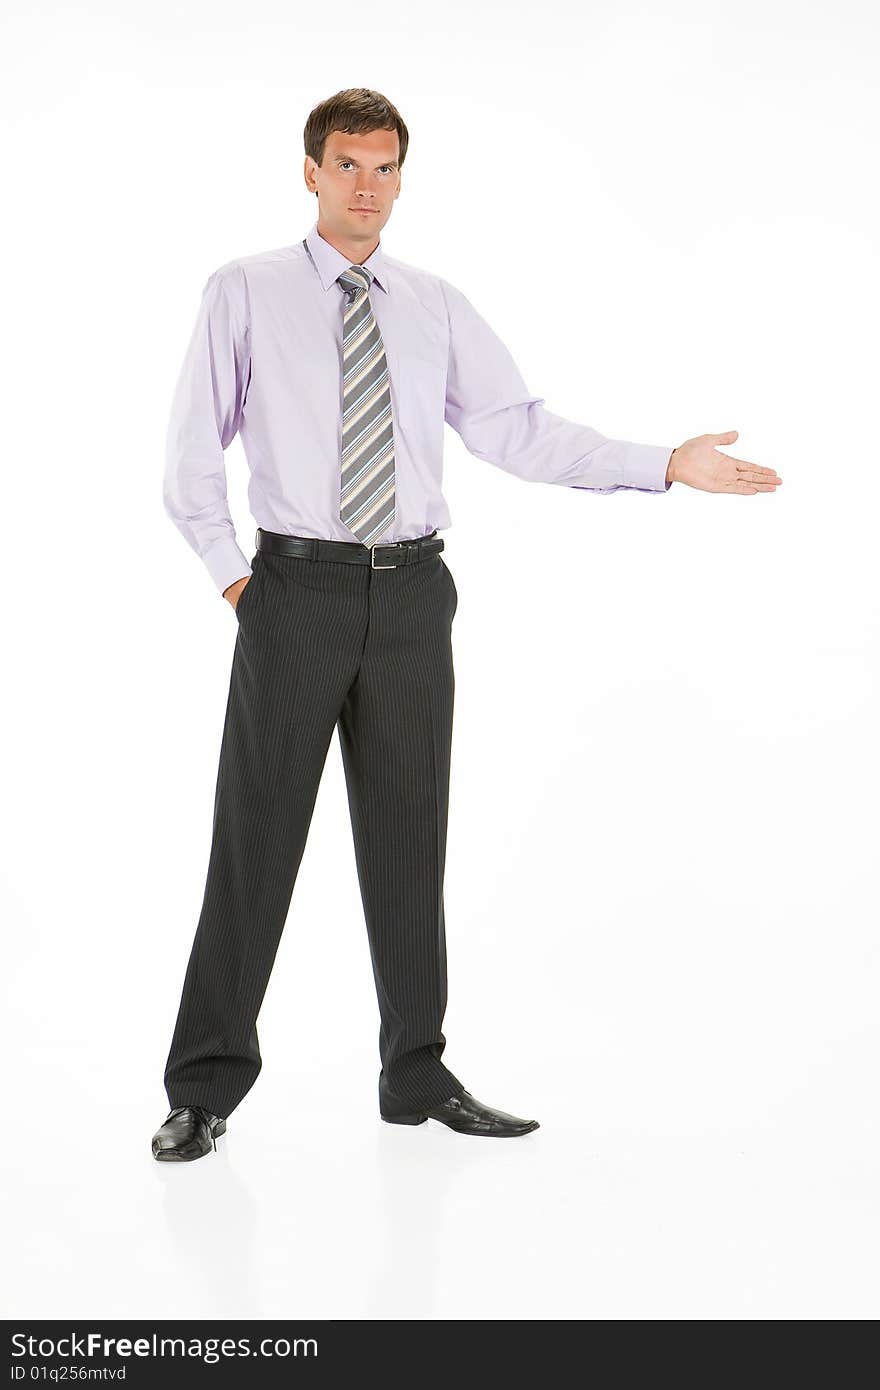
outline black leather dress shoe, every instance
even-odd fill
[[[382,1119],[390,1123],[416,1125],[429,1118],[438,1120],[457,1132],[490,1137],[515,1137],[539,1128],[538,1120],[527,1120],[483,1104],[466,1090],[460,1096],[455,1096],[435,1107],[413,1111],[411,1107],[391,1092],[382,1072],[379,1082],[380,1115]]]
[[[215,1115],[203,1107],[197,1105],[174,1108],[152,1139],[152,1151],[155,1158],[162,1161],[190,1161],[210,1153],[212,1146],[216,1150],[216,1137],[226,1132],[226,1120]]]

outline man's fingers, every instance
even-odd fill
[[[746,470],[751,473],[762,475],[769,477],[778,477],[776,470],[763,466],[725,454],[720,455],[737,465],[738,471]]]
[[[743,475],[739,475],[736,480],[723,484],[723,491],[742,494],[771,493],[776,491],[776,484],[772,482],[767,483],[750,480]]]
[[[759,471],[755,469],[738,469],[734,484],[744,484],[751,488],[755,488],[761,491],[775,491],[782,481],[776,474],[768,476],[767,470]]]

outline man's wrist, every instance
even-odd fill
[[[675,482],[674,458],[678,448],[675,448],[670,455],[666,473],[666,479],[667,483]]]
[[[231,603],[233,602],[233,595],[235,595],[236,600],[245,585],[249,580],[251,575],[250,570],[247,575],[243,575],[222,591],[222,597]]]

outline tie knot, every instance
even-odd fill
[[[357,265],[352,265],[336,278],[346,291],[353,292],[360,290],[369,291],[373,277],[371,272],[363,266]]]

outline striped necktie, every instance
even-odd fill
[[[368,296],[373,274],[363,266],[352,265],[336,278],[349,297],[344,309],[342,365],[342,426],[340,518],[365,546],[373,543],[387,528],[395,516],[395,464],[390,391],[385,350]]]

